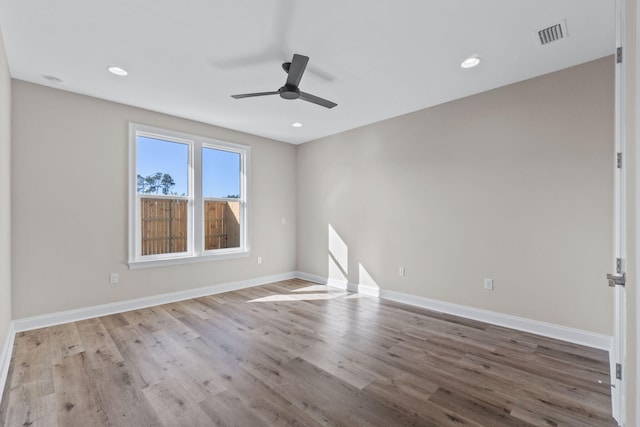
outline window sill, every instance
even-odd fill
[[[151,260],[131,261],[127,264],[130,270],[176,265],[223,260],[247,257],[249,256],[249,250],[244,251],[237,251],[214,254],[206,254],[195,256],[190,256],[171,258],[157,259]]]

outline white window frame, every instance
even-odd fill
[[[129,130],[129,269],[142,268],[241,257],[249,255],[249,191],[250,147],[224,141],[157,128],[130,122]],[[182,196],[153,194],[153,198],[181,199],[187,201],[187,251],[180,253],[141,255],[141,218],[140,199],[148,197],[137,193],[137,136],[143,136],[166,141],[185,144],[189,146],[188,163],[188,178],[189,194]],[[202,148],[222,150],[240,154],[240,191],[239,198],[204,198],[202,194]],[[204,200],[240,202],[240,245],[236,248],[205,250],[204,221]]]

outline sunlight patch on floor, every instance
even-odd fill
[[[290,292],[325,292],[340,293],[344,294],[346,292],[343,290],[337,289],[326,286],[328,285],[323,285],[317,284],[319,285],[312,285],[305,287],[293,290]]]
[[[350,292],[341,291],[336,292],[311,293],[299,294],[293,294],[289,295],[281,294],[272,295],[260,298],[254,299],[247,302],[264,302],[287,301],[294,301],[317,300],[326,300],[345,297],[349,297]]]

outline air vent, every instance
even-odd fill
[[[64,85],[64,81],[61,79],[55,76],[49,75],[44,75],[43,78],[53,84],[62,85]]]
[[[538,31],[538,40],[541,45],[545,45],[568,37],[567,25],[565,20],[561,21],[561,22]]]

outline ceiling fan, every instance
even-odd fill
[[[298,86],[308,63],[309,57],[302,55],[294,54],[292,61],[283,63],[282,67],[288,75],[285,85],[276,91],[231,95],[236,99],[272,95],[278,94],[281,98],[290,100],[301,99],[328,108],[333,108],[338,104],[299,90]]]

